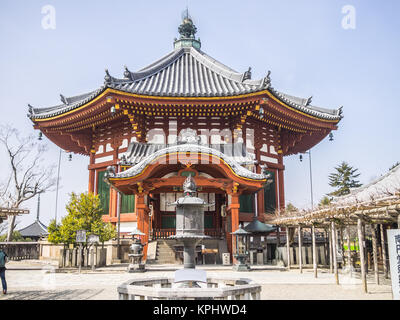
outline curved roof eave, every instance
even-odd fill
[[[230,97],[238,97],[267,90],[282,103],[314,117],[327,120],[340,120],[342,116],[341,108],[334,110],[311,106],[311,97],[307,99],[293,96],[279,92],[270,86],[270,72],[264,79],[252,80],[250,69],[247,73],[240,73],[226,66],[202,51],[192,48],[181,48],[171,52],[155,62],[137,72],[131,72],[125,66],[124,79],[114,78],[106,71],[105,82],[99,89],[83,94],[71,97],[65,97],[61,95],[62,104],[47,108],[33,108],[30,104],[28,117],[32,119],[44,119],[62,114],[82,106],[96,98],[108,88],[118,90],[122,92],[147,96],[177,98],[175,97],[200,98],[219,97],[223,98]]]
[[[210,148],[206,146],[186,143],[183,144],[166,147],[155,152],[130,168],[122,172],[116,173],[108,178],[115,179],[128,179],[140,175],[147,167],[149,165],[161,157],[168,154],[180,153],[185,153],[187,152],[201,154],[206,154],[214,156],[222,160],[232,171],[235,175],[241,178],[260,181],[268,179],[269,175],[255,173],[242,166],[235,160],[229,157],[223,153],[215,149]]]

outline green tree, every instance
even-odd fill
[[[319,207],[320,205],[321,207],[329,205],[331,202],[330,198],[328,196],[324,196],[320,201],[319,203]]]
[[[349,194],[351,188],[356,188],[362,186],[362,185],[356,178],[360,177],[360,173],[357,173],[358,169],[354,168],[345,162],[342,162],[339,166],[335,167],[336,172],[329,175],[329,185],[337,189],[329,194],[330,195],[337,196],[341,196]]]
[[[393,169],[399,165],[400,163],[400,162],[397,162],[389,168],[389,171]]]
[[[91,193],[82,193],[78,195],[72,192],[70,200],[66,207],[68,214],[62,219],[61,224],[56,224],[54,220],[49,224],[48,230],[49,234],[48,239],[49,242],[54,243],[75,244],[76,236],[76,232],[82,229],[86,230],[86,235],[88,236],[94,234],[99,236],[101,243],[114,238],[116,235],[115,227],[110,223],[106,223],[102,221],[102,209],[99,196]]]
[[[286,212],[294,212],[299,210],[293,205],[293,204],[289,202],[288,204],[287,202],[286,209],[285,207]]]
[[[12,242],[30,242],[33,240],[30,238],[26,238],[22,237],[21,233],[18,231],[13,231],[12,238]],[[7,234],[5,234],[0,236],[0,242],[5,242],[7,239]]]

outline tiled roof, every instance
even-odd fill
[[[38,237],[48,235],[47,227],[42,223],[38,220],[35,221],[35,222],[28,226],[18,231],[20,232],[22,236],[27,237]]]
[[[140,162],[159,150],[164,149],[171,146],[175,146],[177,144],[164,145],[166,144],[149,144],[145,143],[131,142],[128,147],[127,151],[125,155],[126,162],[130,164],[136,164]],[[242,143],[235,143],[233,144],[211,144],[205,145],[209,148],[217,150],[233,160],[237,161],[240,165],[251,164],[255,164],[255,159],[247,151]]]
[[[341,110],[331,110],[310,106],[311,98],[305,99],[292,96],[277,91],[271,87],[270,73],[264,78],[257,80],[251,80],[251,71],[240,73],[228,67],[214,59],[202,51],[193,47],[185,47],[174,50],[159,60],[136,72],[131,72],[126,66],[123,78],[112,77],[106,69],[105,84],[98,89],[82,95],[70,97],[61,96],[62,104],[48,108],[34,108],[30,106],[28,117],[33,118],[46,118],[64,113],[87,103],[100,94],[107,88],[115,89],[125,92],[151,96],[174,97],[219,97],[234,96],[268,90],[281,101],[296,109],[322,119],[337,120],[341,119]]]
[[[260,222],[257,218],[258,217],[254,217],[252,222],[250,223],[246,226],[244,228],[246,231],[255,234],[267,234],[277,230],[277,228],[271,225]]]
[[[265,180],[270,178],[270,173],[254,173],[245,167],[231,154],[222,152],[218,149],[212,148],[213,145],[206,145],[190,143],[186,143],[171,145],[160,145],[160,147],[155,147],[155,145],[149,146],[134,143],[136,144],[131,144],[130,150],[129,148],[127,160],[132,162],[132,167],[124,171],[116,173],[112,171],[112,166],[108,172],[108,178],[128,178],[137,176],[151,163],[164,155],[180,153],[193,153],[214,155],[224,161],[232,170],[235,174],[241,177],[254,180]],[[147,156],[144,157],[139,156],[142,152]],[[129,153],[134,149],[134,155]],[[148,154],[148,150],[152,150],[152,153]]]

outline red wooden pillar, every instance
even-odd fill
[[[144,243],[143,256],[144,262],[147,258],[147,251],[149,236],[149,214],[148,216],[149,210],[149,209],[146,203],[145,205],[145,194],[143,193],[139,193],[136,198],[137,202],[136,206],[137,220],[137,229],[142,232],[146,234],[141,239],[143,245]]]
[[[114,188],[110,188],[109,210],[109,216],[112,217],[117,217],[118,215],[118,192],[113,189]],[[118,157],[118,145],[114,144],[112,146],[114,150],[113,155],[113,160],[116,161],[117,161]],[[115,169],[120,170],[120,168],[117,164]]]
[[[235,264],[236,260],[233,256],[234,253],[236,253],[236,238],[230,234],[235,231],[239,228],[239,214],[240,208],[239,195],[236,191],[231,194],[231,203],[228,210],[229,210],[231,218],[231,230],[227,230],[227,237],[228,249],[230,246],[230,252],[232,256],[232,260]]]
[[[95,169],[89,169],[89,175],[88,192],[90,193],[94,193],[95,191],[95,173],[96,173]],[[94,164],[95,162],[95,155],[92,151],[90,154],[90,165]]]
[[[261,213],[264,213],[264,189],[260,189],[255,195],[257,204],[257,212],[256,214],[259,220],[263,222],[264,220],[264,215]],[[258,163],[256,166],[255,164],[256,173],[260,174],[262,170],[261,169],[260,165],[261,161],[261,153],[260,149],[262,148],[262,144],[259,140],[259,139],[255,138],[255,153],[256,159]]]
[[[278,198],[279,203],[279,207],[281,210],[285,208],[285,204],[284,187],[284,170],[282,169],[278,169],[278,174],[279,184],[278,189],[279,187],[279,200]]]

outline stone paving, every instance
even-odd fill
[[[94,272],[84,269],[80,275],[77,271],[61,272],[54,272],[54,266],[35,261],[28,262],[10,262],[7,266],[6,277],[9,289],[7,296],[0,295],[0,300],[8,299],[16,300],[117,300],[117,286],[128,280],[146,277],[172,277],[177,267],[172,265],[156,266],[148,266],[154,270],[143,273],[125,273],[126,265],[120,265],[99,269]],[[388,300],[392,299],[390,280],[384,279],[381,274],[381,285],[375,285],[373,275],[369,272],[368,279],[368,294],[364,294],[361,289],[361,282],[357,274],[352,278],[344,274],[340,274],[340,285],[335,284],[333,275],[327,270],[320,270],[316,280],[311,269],[305,269],[301,275],[297,269],[288,271],[274,268],[266,268],[244,272],[235,272],[229,267],[211,265],[198,268],[206,269],[209,276],[224,278],[249,278],[262,285],[261,298],[266,300],[287,299],[311,300],[320,299],[334,300],[339,299],[361,299]]]

